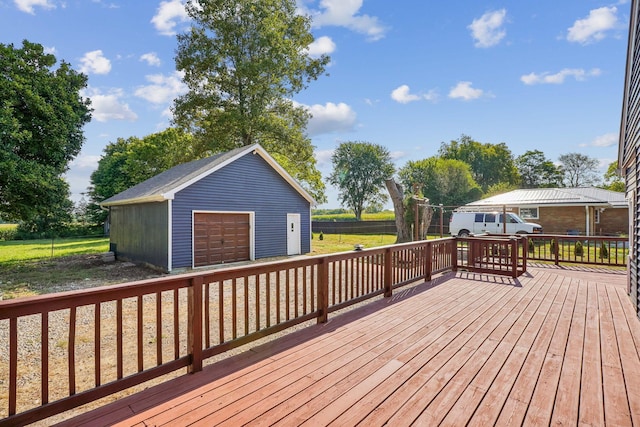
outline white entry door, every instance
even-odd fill
[[[300,221],[300,214],[287,214],[287,255],[297,255],[301,253],[301,244]]]

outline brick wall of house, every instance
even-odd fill
[[[567,234],[569,230],[576,230],[581,234],[585,234],[586,230],[585,217],[585,208],[580,206],[572,206],[568,207],[539,207],[539,219],[530,221],[539,223],[543,227],[544,233],[555,234]]]
[[[543,227],[544,233],[555,234],[565,234],[572,230],[584,235],[586,232],[586,216],[585,208],[581,206],[575,206],[571,207],[539,207],[539,219],[533,219],[529,222],[539,223]],[[611,235],[624,234],[628,233],[628,209],[616,209],[610,208],[606,209],[601,213],[600,222],[595,225],[594,218],[593,209],[592,207],[590,231],[592,235]]]
[[[629,226],[628,208],[616,208],[618,209],[609,208],[601,213],[600,223],[595,225],[598,234],[609,235],[628,234]]]

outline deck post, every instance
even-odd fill
[[[431,281],[431,277],[433,265],[433,245],[430,241],[425,241],[426,245],[425,250],[425,258],[424,262],[425,270],[425,281]]]
[[[384,284],[383,282],[384,290],[384,297],[392,297],[392,277],[393,265],[392,261],[393,255],[391,248],[387,247],[384,254]]]
[[[202,370],[203,363],[202,350],[202,305],[203,301],[202,296],[202,290],[203,280],[202,276],[192,277],[188,292],[188,317],[187,324],[188,346],[187,350],[191,358],[191,362],[188,368],[188,373],[194,373]]]
[[[457,237],[453,237],[452,246],[453,247],[451,253],[451,268],[453,272],[457,272],[458,268],[458,239]]]
[[[318,311],[317,324],[328,322],[328,308],[329,302],[328,295],[329,273],[329,262],[328,257],[324,257],[319,260],[318,269],[317,291],[318,305]],[[341,280],[339,277],[335,280]]]
[[[523,243],[522,250],[522,274],[526,273],[527,269],[527,265],[528,247],[529,249],[528,241],[529,241],[527,236],[522,236],[521,238]]]
[[[519,239],[516,237],[514,237],[509,239],[509,244],[511,252],[512,277],[517,279],[518,275],[518,259]]]

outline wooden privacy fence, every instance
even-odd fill
[[[324,256],[304,257],[290,260],[172,276],[119,285],[0,301],[0,339],[4,339],[0,354],[0,426],[32,423],[183,368],[190,372],[201,371],[204,359],[315,318],[320,322],[326,322],[329,313],[378,295],[391,296],[394,288],[420,280],[430,280],[432,274],[456,268],[456,239],[446,238]]]

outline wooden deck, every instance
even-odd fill
[[[499,425],[640,425],[640,323],[626,294],[626,273],[600,273],[585,267],[576,270],[532,268],[518,279],[461,272],[440,276],[428,284],[398,291],[394,296],[331,318],[328,323],[307,328],[207,367],[201,372],[173,380],[65,422],[64,425],[183,425],[285,425],[419,425],[476,426]]]

